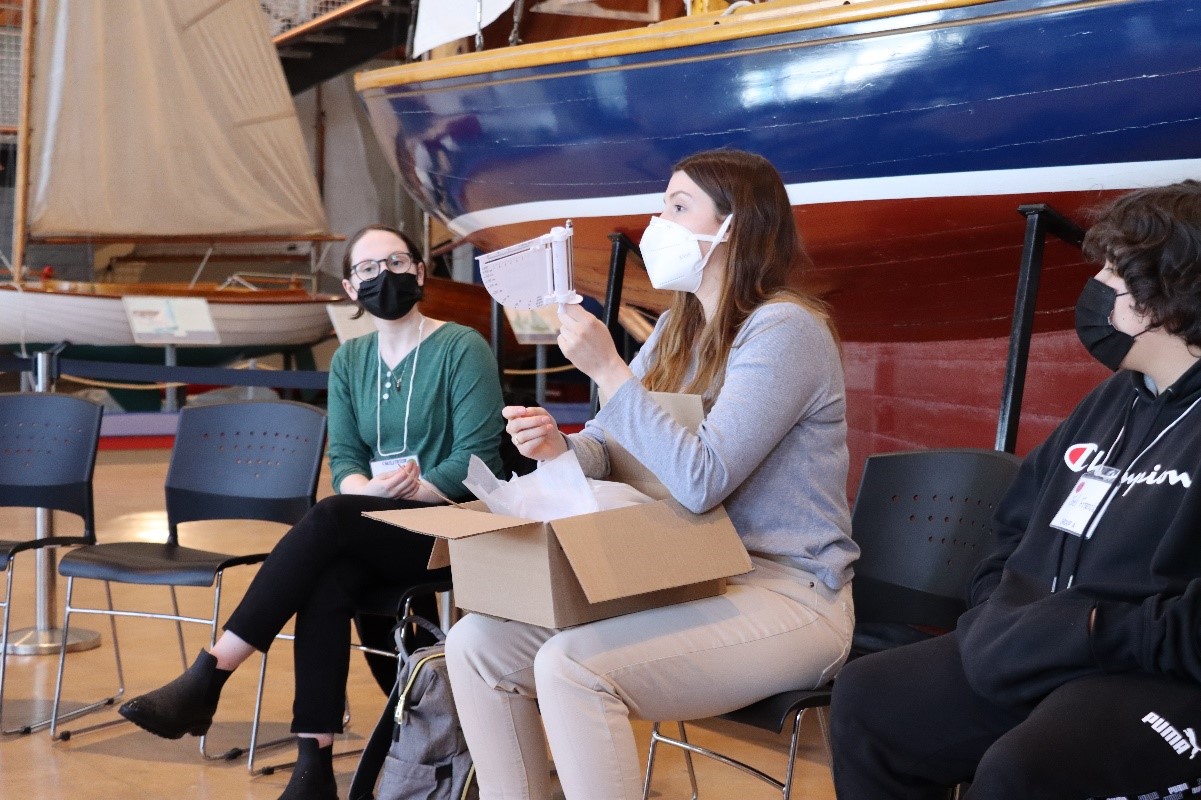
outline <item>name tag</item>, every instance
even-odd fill
[[[406,455],[397,457],[371,461],[370,466],[373,479],[396,471],[402,466],[411,462],[419,464],[417,455]]]
[[[1052,527],[1075,536],[1084,536],[1091,523],[1103,513],[1099,508],[1109,493],[1120,473],[1119,469],[1112,467],[1097,467],[1081,476],[1051,522]]]

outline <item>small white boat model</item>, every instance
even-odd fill
[[[143,0],[114,8],[87,0],[36,0],[25,22],[23,54],[26,79],[19,124],[13,283],[0,290],[0,346],[67,341],[77,346],[133,346],[134,338],[123,308],[122,295],[202,298],[207,300],[221,349],[234,348],[227,357],[251,354],[242,348],[308,346],[333,334],[325,304],[342,298],[305,291],[308,281],[282,289],[237,287],[191,284],[123,284],[28,281],[24,255],[26,242],[101,244],[110,243],[186,244],[200,254],[224,244],[300,243],[296,253],[310,252],[313,267],[321,244],[332,239],[313,171],[279,61],[256,0]]]

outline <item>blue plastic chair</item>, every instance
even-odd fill
[[[852,584],[856,618],[854,654],[883,649],[876,635],[881,625],[907,630],[910,625],[949,631],[965,608],[968,576],[994,546],[992,518],[997,504],[1015,478],[1021,459],[1001,451],[973,449],[943,449],[889,453],[871,456],[865,465],[852,517],[852,536],[862,549]],[[678,722],[678,739],[660,734],[660,722],[653,723],[643,797],[648,798],[658,744],[664,744],[684,749],[694,800],[699,796],[691,754],[703,755],[740,770],[774,787],[785,800],[790,800],[802,718],[807,709],[816,709],[826,743],[823,709],[830,704],[832,683],[821,687],[786,691],[720,717],[780,735],[791,720],[792,730],[785,777],[782,781],[752,766],[715,751],[689,742],[683,721]]]
[[[83,520],[83,533],[78,536],[52,536],[41,538],[0,539],[0,569],[6,573],[2,630],[0,634],[0,711],[2,715],[6,671],[14,559],[18,553],[53,547],[94,544],[95,532],[92,481],[101,425],[102,406],[68,395],[21,393],[0,394],[0,506],[61,511],[77,515]],[[48,724],[49,719],[12,729],[4,729],[4,733],[26,733]]]
[[[181,546],[178,526],[191,521],[240,519],[272,521],[290,525],[298,522],[315,502],[316,487],[324,449],[325,413],[310,406],[286,401],[233,403],[185,408],[181,413],[165,484],[168,533],[164,542],[112,542],[80,548],[63,557],[58,572],[67,579],[63,634],[66,638],[73,614],[93,614],[111,617],[118,684],[114,695],[60,715],[65,659],[60,655],[51,722],[51,737],[66,740],[72,731],[58,731],[59,722],[112,704],[124,694],[125,686],[114,617],[135,617],[174,620],[184,668],[188,663],[181,622],[208,625],[210,645],[216,642],[220,610],[222,577],[226,568],[261,563],[268,553],[233,555]],[[110,584],[166,585],[170,590],[174,614],[114,609]],[[175,586],[213,587],[212,617],[192,617],[180,614]],[[73,590],[75,579],[104,580],[108,608],[75,606]],[[75,731],[79,733],[125,722],[117,719]],[[257,727],[265,654],[260,672],[260,697],[255,710],[255,731]],[[233,758],[244,751],[237,747],[216,757]],[[201,737],[200,752],[207,758],[206,737]]]

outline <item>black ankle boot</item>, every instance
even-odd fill
[[[338,800],[337,786],[332,764],[332,746],[320,747],[316,739],[309,737],[299,737],[298,742],[298,757],[291,778],[279,800]]]
[[[222,688],[232,672],[218,669],[216,657],[202,650],[194,663],[179,677],[158,689],[127,701],[118,709],[121,715],[152,734],[169,739],[179,739],[185,734],[200,736],[206,733],[211,725]]]

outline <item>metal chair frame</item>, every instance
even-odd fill
[[[453,589],[450,581],[412,585],[400,594],[396,602],[396,607],[388,612],[396,615],[397,619],[402,619],[410,615],[414,598],[426,594],[437,594],[444,602],[440,603],[439,611],[442,616],[442,627],[448,630],[453,618]],[[264,688],[265,661],[260,673],[256,704],[256,713],[252,729],[247,771],[253,775],[270,775],[277,771],[294,767],[296,760],[255,768],[255,756],[259,722],[258,709],[261,705]],[[352,643],[351,650],[398,659],[397,653],[369,647],[360,643]],[[295,736],[289,736],[258,745],[257,749],[281,745],[293,740]],[[333,754],[335,758],[342,758],[363,753],[363,747]],[[343,722],[344,726],[350,722],[351,716],[348,697]],[[280,634],[276,639],[290,641],[295,639],[294,634]],[[409,629],[401,629],[402,645]],[[365,609],[373,612],[383,609]]]
[[[991,518],[996,505],[1015,476],[1021,460],[1011,454],[992,450],[947,449],[880,454],[869,458],[864,470],[852,519],[853,536],[863,550],[852,585],[856,606],[857,626],[862,623],[900,623],[950,629],[966,605],[964,594],[968,575],[992,546]],[[776,695],[719,717],[781,733],[791,719],[792,729],[785,776],[782,781],[748,764],[688,741],[684,721],[678,721],[679,738],[663,735],[659,720],[652,727],[643,794],[648,800],[657,748],[661,744],[683,749],[692,789],[692,800],[700,798],[691,755],[701,755],[740,770],[774,787],[784,800],[790,800],[802,721],[806,711],[815,708],[828,761],[830,748],[824,710],[829,705],[833,683],[814,689],[801,689]]]
[[[96,541],[92,484],[103,409],[97,404],[73,396],[44,393],[0,393],[0,452],[5,453],[0,468],[0,506],[66,511],[83,519],[83,533],[79,536],[55,536],[19,541],[8,540],[0,543],[0,566],[7,574],[0,628],[0,720],[2,718],[10,628],[10,615],[15,558],[18,553],[55,547],[92,544]],[[49,724],[49,719],[0,730],[3,734],[30,733]]]
[[[251,401],[183,409],[166,481],[169,534],[165,543],[148,545],[158,568],[171,563],[164,554],[186,551],[178,543],[178,525],[195,520],[254,519],[294,525],[315,502],[316,486],[324,450],[325,414],[311,406],[289,401]],[[177,581],[143,573],[104,580],[107,608],[79,607],[73,604],[75,572],[86,572],[83,562],[103,552],[120,553],[115,548],[130,547],[130,543],[94,544],[88,552],[76,551],[76,564],[69,555],[58,567],[67,580],[62,632],[65,642],[73,614],[109,616],[113,634],[118,686],[114,694],[61,715],[60,708],[65,668],[65,652],[60,654],[50,729],[52,739],[65,741],[75,735],[126,723],[125,719],[113,719],[73,731],[58,731],[60,722],[112,705],[126,693],[115,620],[119,617],[173,620],[184,669],[188,663],[182,623],[208,625],[210,648],[216,642],[220,612],[224,571],[230,567],[261,563],[268,553],[233,556],[207,551],[190,551],[203,557],[213,573],[209,583]],[[168,586],[173,613],[115,609],[111,589],[112,582]],[[213,590],[212,616],[208,618],[183,615],[179,607],[176,585],[210,586]],[[204,759],[232,760],[255,748],[254,740],[246,748],[236,747],[215,755],[207,752],[207,735],[200,737],[199,750]],[[283,479],[286,486],[271,485],[272,469],[292,470],[293,474]],[[257,701],[251,735],[257,730],[261,708]],[[267,653],[261,656],[260,681],[265,677]],[[261,475],[266,475],[266,489],[254,485]],[[222,439],[231,423],[230,439]],[[240,503],[240,511],[230,510]]]

